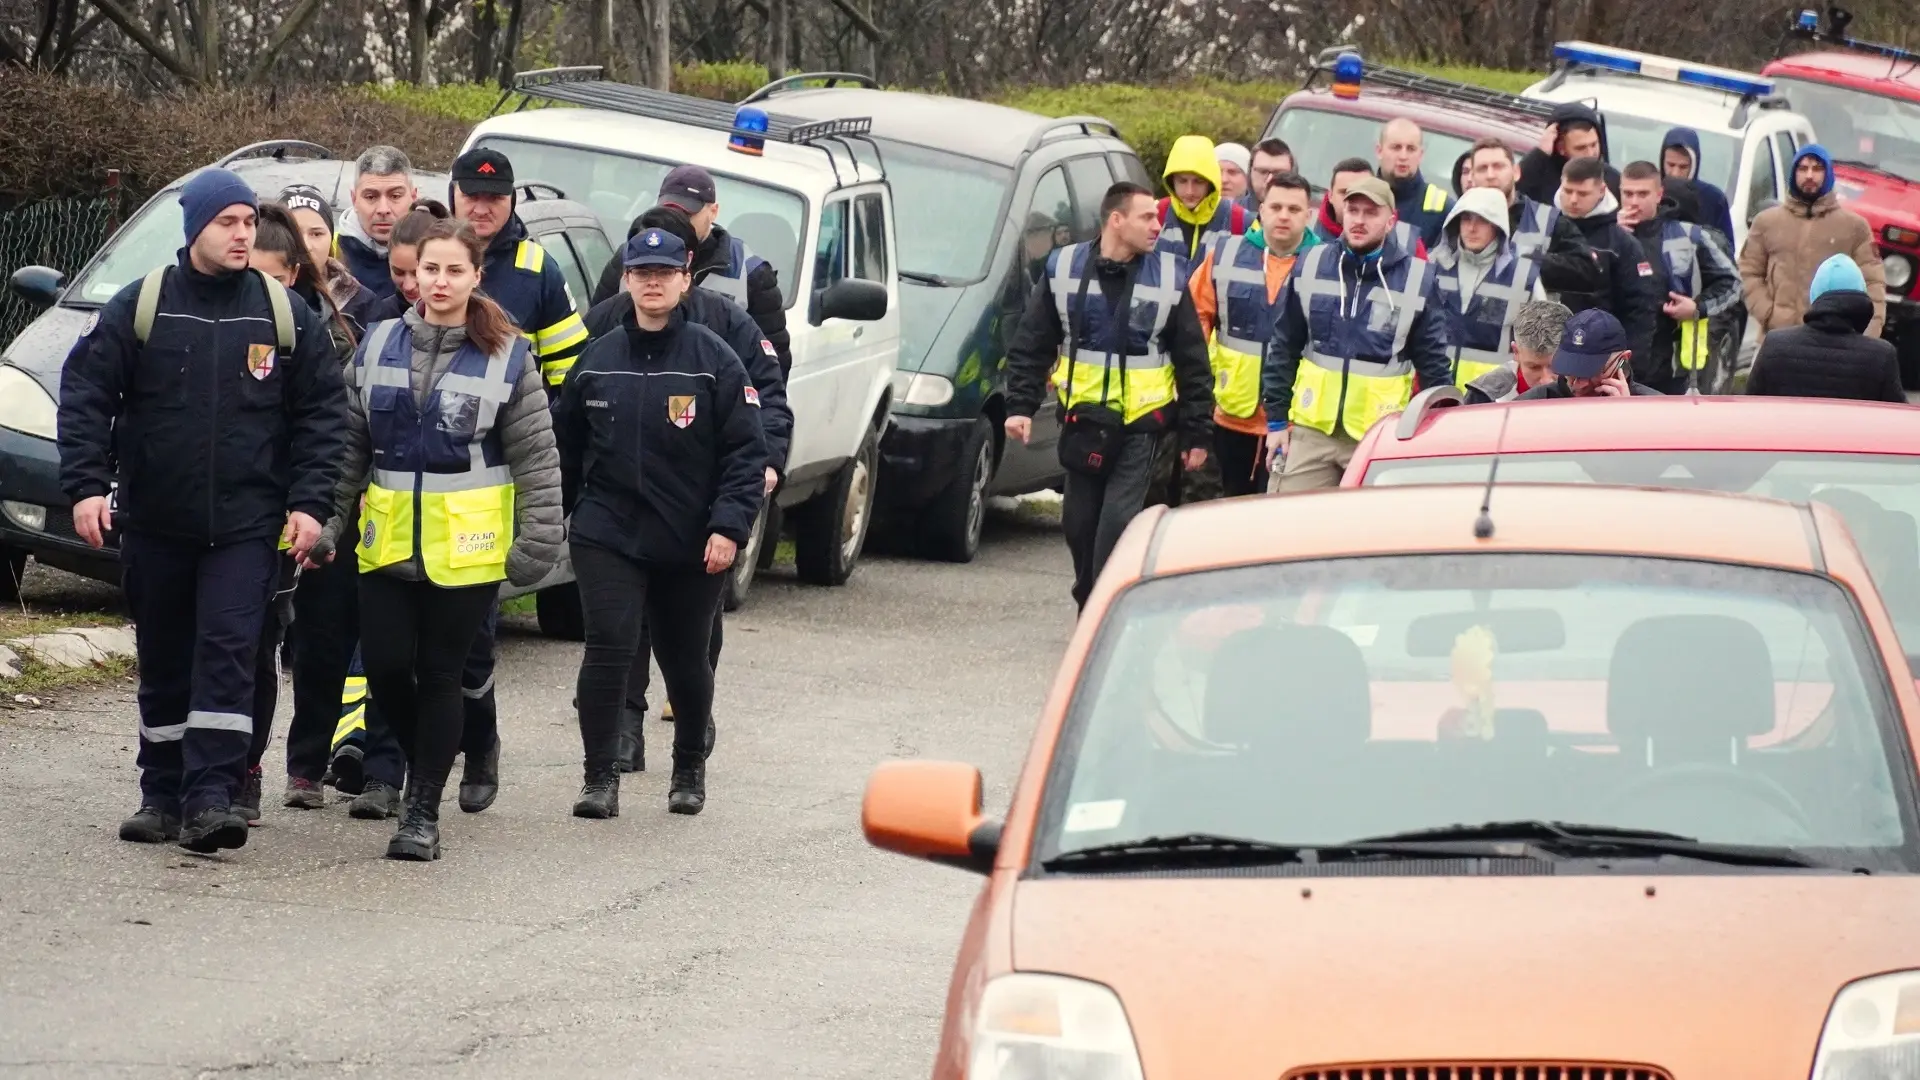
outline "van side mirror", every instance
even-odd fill
[[[879,283],[858,279],[844,279],[815,294],[811,323],[818,325],[828,319],[844,319],[863,322],[880,320],[887,314],[889,298],[886,288]]]
[[[991,870],[999,848],[1000,824],[982,815],[982,778],[977,768],[957,762],[911,760],[886,762],[878,766],[869,778],[862,805],[862,826],[867,841],[877,848],[985,874]]]
[[[9,284],[13,292],[32,305],[44,309],[57,303],[66,278],[61,271],[45,266],[31,265],[16,270],[11,276]]]

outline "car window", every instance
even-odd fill
[[[1541,820],[1657,830],[1717,843],[1773,845],[1826,853],[1835,865],[1908,866],[1912,785],[1895,777],[1903,731],[1859,614],[1830,578],[1781,570],[1646,557],[1511,553],[1338,558],[1153,578],[1126,591],[1108,617],[1074,696],[1043,810],[1040,859],[1075,848],[1197,833],[1315,846],[1459,823]]]
[[[572,296],[577,304],[582,298],[591,296],[592,286],[576,254],[568,242],[564,232],[551,232],[536,238],[549,257],[554,259],[561,268]]]
[[[1000,235],[1013,172],[1004,166],[940,150],[878,138],[898,229],[895,240],[900,275],[930,276],[948,284],[969,284],[983,278]]]
[[[1022,220],[1022,257],[1029,280],[1037,281],[1043,272],[1047,255],[1054,249],[1074,243],[1073,208],[1065,171],[1061,166],[1055,166],[1044,173],[1036,184],[1028,209]]]
[[[1281,111],[1265,137],[1276,137],[1286,141],[1294,153],[1297,170],[1314,186],[1316,192],[1322,192],[1330,182],[1333,166],[1349,156],[1371,158],[1383,121],[1369,117],[1334,112],[1308,106],[1292,106]],[[1474,140],[1430,129],[1424,133],[1423,171],[1428,178],[1444,185],[1450,183],[1448,175],[1455,161],[1469,150]]]
[[[853,204],[854,231],[852,277],[883,284],[887,283],[886,218],[882,197],[876,193],[857,196]]]
[[[1796,501],[1814,500],[1828,503],[1844,517],[1862,552],[1909,656],[1920,672],[1920,456],[1712,451],[1607,452],[1502,454],[1498,476],[1500,483],[1600,484],[1662,487],[1750,494]],[[1375,461],[1368,466],[1362,483],[1375,486],[1484,482],[1491,459],[1485,456]]]
[[[1128,180],[1149,188],[1153,188],[1153,179],[1136,155],[1116,152],[1107,155],[1116,179]]]
[[[177,190],[169,190],[154,199],[112,237],[100,258],[68,294],[72,299],[93,303],[105,303],[124,287],[159,266],[172,264],[182,244],[183,219]],[[73,272],[74,267],[55,268]]]
[[[1089,241],[1097,237],[1100,227],[1098,210],[1108,188],[1112,186],[1114,179],[1103,157],[1093,156],[1072,159],[1065,164],[1073,193],[1074,210],[1071,223],[1073,239],[1077,241]]]
[[[597,229],[585,227],[575,227],[567,230],[567,234],[572,243],[586,273],[587,281],[596,283],[615,254],[604,233]],[[579,297],[583,301],[592,291]]]
[[[654,205],[662,179],[679,163],[632,154],[559,145],[519,138],[488,136],[480,142],[509,156],[521,181],[550,184],[596,212],[607,235],[625,237],[635,216]],[[786,304],[793,305],[794,285],[800,262],[800,238],[807,234],[806,202],[794,191],[711,169],[720,206],[719,224],[744,242],[751,252],[770,263],[778,273]]]
[[[1673,120],[1666,118],[1647,118],[1604,109],[1608,160],[1617,164],[1638,161],[1661,162],[1665,135],[1673,128]],[[1700,165],[1697,176],[1701,180],[1713,184],[1731,197],[1734,193],[1742,156],[1743,143],[1739,138],[1722,132],[1703,130],[1697,132],[1700,143]]]
[[[1767,202],[1778,202],[1779,192],[1771,143],[1767,138],[1763,137],[1756,140],[1752,148],[1753,156],[1750,167],[1751,185],[1747,211],[1749,224]]]
[[[847,272],[850,225],[850,200],[842,198],[829,202],[822,209],[821,226],[814,255],[813,286],[816,290],[823,289],[846,278]]]
[[[1797,152],[1797,148],[1794,135],[1791,131],[1777,132],[1774,137],[1777,159],[1781,163],[1783,172],[1791,167]]]

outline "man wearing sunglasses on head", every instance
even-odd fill
[[[1516,400],[1532,400],[1597,397],[1662,396],[1659,391],[1631,380],[1628,365],[1632,357],[1629,340],[1621,324],[1612,314],[1600,309],[1589,309],[1569,318],[1551,364],[1555,379],[1519,395]]]

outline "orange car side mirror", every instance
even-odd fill
[[[879,764],[868,780],[862,807],[862,828],[869,843],[884,850],[983,873],[989,872],[997,854],[1000,826],[982,815],[982,779],[979,770],[965,763],[934,761],[896,761]]]

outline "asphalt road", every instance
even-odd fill
[[[73,695],[53,709],[0,711],[0,1076],[117,1078],[374,1076],[457,1077],[896,1078],[928,1075],[953,955],[979,879],[867,848],[857,823],[864,780],[875,762],[894,757],[958,758],[983,768],[990,806],[1003,806],[1072,620],[1067,559],[1056,528],[996,517],[980,558],[969,567],[875,558],[839,591],[763,576],[747,609],[730,618],[718,694],[720,738],[710,769],[708,810],[694,819],[667,815],[662,771],[627,779],[621,819],[591,823],[570,817],[582,755],[570,701],[580,646],[543,640],[525,626],[504,632],[498,681],[505,748],[501,799],[481,816],[445,807],[443,860],[424,866],[381,858],[392,824],[352,821],[340,801],[312,813],[277,806],[278,744],[268,755],[268,811],[245,850],[209,858],[117,841],[115,824],[136,805],[135,714],[130,688]],[[648,720],[649,743],[664,762],[669,727]]]

